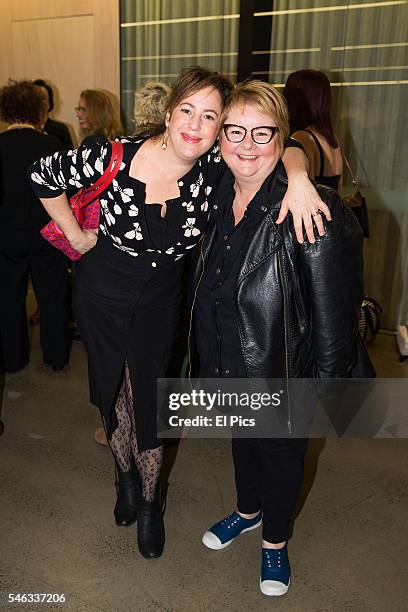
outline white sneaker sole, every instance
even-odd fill
[[[287,593],[290,585],[290,578],[287,586],[282,582],[270,580],[266,580],[262,582],[260,578],[260,589],[263,594],[269,596],[281,596]]]
[[[202,543],[208,548],[215,550],[220,550],[225,548],[231,544],[234,540],[242,534],[249,531],[254,530],[262,524],[262,518],[257,523],[252,526],[242,530],[238,536],[232,538],[223,544],[220,541],[217,536],[210,531],[205,532],[202,538]]]

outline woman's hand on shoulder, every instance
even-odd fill
[[[305,172],[292,177],[288,184],[288,188],[282,202],[279,215],[276,221],[277,224],[282,223],[290,210],[293,217],[294,228],[298,242],[303,244],[303,228],[310,243],[315,243],[315,228],[321,237],[325,234],[322,217],[323,213],[327,220],[331,221],[331,216],[329,208],[320,198],[318,193]]]
[[[72,238],[68,238],[71,245],[75,250],[82,254],[84,254],[92,249],[96,245],[98,237],[98,229],[83,229]]]

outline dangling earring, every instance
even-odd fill
[[[166,150],[167,148],[168,135],[167,128],[164,134],[162,142],[161,147],[162,150]]]
[[[215,149],[215,153],[214,160],[215,163],[219,163],[222,159],[221,151],[220,146],[220,144],[218,143]]]

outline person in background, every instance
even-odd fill
[[[291,136],[302,144],[309,161],[309,177],[317,183],[331,187],[340,192],[342,184],[342,175],[343,165],[341,147],[333,128],[331,113],[331,85],[325,74],[319,71],[306,69],[293,72],[288,76],[283,93],[288,104]]]
[[[170,87],[163,83],[159,82],[149,82],[139,88],[135,93],[135,98],[133,122],[135,126],[134,132],[134,136],[148,135],[152,128],[162,125],[164,120],[166,103],[171,91]],[[94,436],[96,442],[104,446],[108,446],[108,442],[103,425],[96,428]]]
[[[64,123],[55,120],[48,116],[51,113],[54,107],[54,95],[52,87],[43,79],[35,79],[34,84],[41,87],[47,99],[47,108],[44,127],[43,125],[43,130],[46,134],[55,136],[60,142],[63,149],[72,149],[74,145],[68,128]]]
[[[111,146],[105,141],[38,160],[30,169],[32,187],[74,248],[83,255],[78,263],[74,289],[74,311],[88,356],[91,401],[99,407],[110,447],[115,459],[117,494],[114,515],[117,526],[128,526],[136,521],[139,552],[148,559],[162,555],[165,539],[161,494],[159,485],[164,443],[157,436],[156,399],[156,380],[166,375],[183,313],[185,290],[183,281],[186,257],[199,242],[207,228],[209,211],[214,204],[213,194],[225,169],[217,142],[221,115],[231,90],[231,82],[221,74],[194,65],[184,70],[174,84],[166,105],[164,121],[157,132],[148,136],[123,139],[123,159],[116,178],[100,198],[101,210],[99,232],[82,229],[75,220],[66,196],[67,185],[74,184],[77,188],[90,186],[102,174],[110,162]],[[293,146],[285,152],[286,164],[290,167],[288,192],[294,200],[296,211],[294,222],[311,223],[310,213],[315,211],[316,201],[323,211],[328,211],[305,175],[305,155]],[[88,96],[82,95],[80,105],[83,130],[94,120],[88,108]]]
[[[137,136],[147,134],[155,127],[162,125],[167,101],[172,89],[167,85],[161,82],[155,81],[151,81],[137,89],[135,93],[133,122],[135,126],[134,135]]]
[[[9,124],[7,130],[0,134],[0,275],[2,286],[2,297],[0,301],[0,339],[2,368],[7,372],[16,372],[29,363],[29,348],[26,306],[28,279],[31,275],[42,314],[40,325],[40,340],[44,363],[48,364],[56,371],[61,370],[68,363],[69,355],[67,302],[68,290],[67,259],[64,255],[46,242],[40,235],[40,230],[51,220],[31,189],[27,176],[27,169],[40,155],[50,155],[61,149],[61,143],[53,136],[43,134],[38,129],[47,110],[47,103],[43,93],[32,81],[11,81],[0,91],[0,109],[1,119]]]
[[[35,127],[46,134],[56,137],[61,143],[61,149],[72,149],[73,145],[72,138],[66,125],[49,117],[49,113],[54,109],[54,96],[52,87],[43,79],[36,79],[33,83],[38,86],[40,90],[46,98],[46,105],[42,114],[39,125]],[[37,306],[29,321],[31,325],[38,325],[40,321],[40,310],[37,299]]]
[[[122,133],[122,129],[119,116],[109,96],[102,91],[93,89],[88,89],[81,92],[78,105],[75,109],[76,114],[79,124],[81,139],[81,145],[102,144],[117,137]]]
[[[283,97],[271,84],[255,80],[236,85],[222,115],[221,154],[229,169],[224,176],[216,194],[218,209],[213,208],[209,226],[195,268],[192,356],[193,373],[201,378],[234,379],[274,379],[348,377],[356,362],[358,331],[358,313],[362,298],[362,234],[353,213],[345,208],[336,191],[318,186],[320,197],[331,209],[333,221],[326,225],[326,235],[319,237],[314,245],[298,243],[290,216],[278,227],[276,222],[287,187],[287,177],[281,160],[283,145],[289,133],[287,106]],[[203,534],[202,543],[210,549],[219,550],[229,546],[239,535],[262,526],[260,589],[267,596],[280,596],[287,592],[290,582],[290,571],[287,548],[291,521],[302,482],[307,430],[299,428],[296,416],[305,412],[305,397],[297,409],[288,402],[284,409],[269,406],[263,425],[271,430],[257,430],[258,437],[249,438],[238,428],[232,431],[232,448],[237,496],[236,510],[213,525]],[[281,418],[282,424],[278,430],[271,425]],[[313,218],[322,214],[316,209]]]

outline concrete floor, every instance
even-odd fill
[[[34,332],[31,364],[19,373],[5,377],[2,416],[6,429],[0,440],[0,592],[65,593],[68,601],[65,609],[75,611],[167,611],[251,611],[255,610],[393,612],[408,610],[408,505],[407,490],[408,440],[312,440],[308,454],[304,491],[289,550],[293,576],[289,593],[284,598],[268,598],[259,593],[260,531],[248,533],[222,552],[207,551],[200,541],[203,530],[234,507],[234,488],[229,442],[221,440],[182,440],[170,476],[165,520],[167,537],[165,552],[159,560],[144,561],[137,552],[135,527],[117,528],[113,522],[114,488],[111,457],[107,449],[93,442],[94,427],[99,423],[97,410],[88,403],[86,363],[82,344],[74,343],[70,365],[62,373],[53,373],[40,362],[37,327]],[[408,362],[399,365],[392,336],[378,336],[370,348],[380,376],[408,377]],[[56,610],[55,605],[23,605],[23,610]],[[174,458],[177,447],[168,448],[170,460]]]

